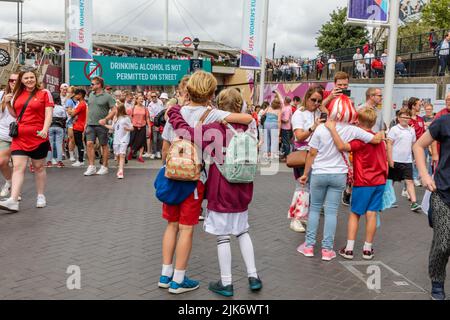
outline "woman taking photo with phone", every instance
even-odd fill
[[[19,204],[18,199],[21,192],[24,180],[25,171],[28,160],[30,158],[35,171],[35,177],[37,193],[37,199],[36,208],[44,208],[46,205],[46,200],[44,195],[46,182],[46,177],[45,160],[50,147],[48,136],[48,132],[52,121],[52,116],[54,103],[51,95],[48,90],[41,90],[37,81],[37,76],[34,70],[29,69],[19,72],[19,76],[13,92],[5,96],[5,101],[11,115],[17,119],[15,128],[10,129],[10,134],[13,138],[12,140],[11,151],[13,162],[13,169],[11,197],[4,201],[0,201],[0,209],[15,212],[19,212]]]
[[[309,150],[309,142],[311,138],[318,126],[327,120],[321,120],[321,113],[320,109],[323,99],[323,91],[321,87],[310,87],[307,91],[303,100],[302,107],[293,114],[292,121],[292,126],[295,138],[294,147],[296,151],[300,151]],[[293,218],[290,227],[293,231],[300,232],[306,232],[301,220]],[[294,168],[294,174],[296,181],[303,175],[304,167],[299,168]],[[301,188],[298,182],[296,184],[296,191]],[[307,186],[306,189],[310,189]]]

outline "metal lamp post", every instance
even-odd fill
[[[194,49],[194,59],[198,59],[199,54],[198,52],[198,48],[200,44],[200,40],[197,38],[196,37],[193,41]]]

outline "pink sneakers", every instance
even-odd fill
[[[314,247],[307,247],[305,242],[297,248],[297,251],[307,257],[314,257]]]
[[[325,261],[331,261],[332,259],[336,258],[336,252],[333,250],[322,249],[322,260]]]

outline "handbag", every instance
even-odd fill
[[[306,163],[306,159],[309,151],[307,150],[301,150],[299,151],[295,151],[291,153],[287,156],[286,163],[287,167],[292,168],[299,168],[304,167]]]
[[[158,200],[168,205],[179,205],[184,201],[194,192],[197,187],[197,182],[181,181],[172,180],[165,177],[166,168],[164,165],[160,170],[154,182],[154,187],[156,190],[156,196]]]
[[[28,105],[31,100],[35,95],[35,91],[33,91],[30,95],[24,106],[21,111],[21,112],[16,120],[16,121],[10,123],[9,130],[9,136],[13,138],[17,137],[19,135],[18,124],[22,118],[25,111]]]
[[[302,222],[307,222],[309,214],[310,200],[310,196],[308,191],[304,188],[298,188],[294,193],[290,207],[288,213],[288,219],[292,219],[299,220]]]

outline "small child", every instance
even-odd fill
[[[119,166],[117,174],[117,179],[124,179],[124,167],[127,150],[130,140],[130,132],[134,130],[130,117],[127,114],[126,109],[124,104],[120,102],[117,105],[117,113],[115,117],[111,126],[107,125],[107,128],[114,131],[114,136],[113,147],[115,156]]]
[[[366,239],[363,250],[363,259],[371,261],[374,257],[374,251],[372,247],[377,225],[377,214],[382,210],[382,200],[387,178],[388,171],[386,150],[386,146],[384,142],[377,144],[366,144],[359,140],[354,140],[349,143],[344,143],[335,129],[335,123],[329,121],[325,124],[329,128],[337,148],[342,152],[353,152],[354,179],[353,190],[351,201],[351,211],[348,222],[347,241],[347,245],[339,251],[339,254],[346,259],[352,260],[354,256],[354,246],[357,235],[359,222],[361,216],[366,215]],[[377,118],[377,113],[371,108],[367,107],[359,110],[358,115],[359,127],[370,133],[375,134],[371,129],[375,125]]]
[[[223,163],[223,153],[215,153],[216,149],[222,151],[232,137],[232,133],[225,125],[216,122],[202,126],[203,137],[202,142],[202,149],[207,151],[216,161],[210,165],[206,187],[206,194],[208,214],[204,226],[205,231],[217,237],[217,246],[221,277],[221,281],[209,283],[209,290],[223,296],[230,297],[234,295],[234,291],[232,283],[231,239],[231,235],[237,236],[243,258],[246,265],[250,291],[258,291],[263,287],[257,272],[252,241],[248,232],[249,227],[248,220],[248,208],[253,196],[253,183],[230,184],[222,175],[217,167],[216,163]],[[228,89],[221,92],[218,97],[218,105],[220,110],[237,113],[241,111],[243,103],[240,93],[234,89]],[[180,112],[180,107],[174,107],[168,113],[172,127],[180,132],[189,132],[191,139],[195,141],[194,135],[195,129],[190,127],[183,118]],[[253,130],[256,138],[256,124],[254,120],[249,126],[233,124],[234,128],[238,130]]]
[[[412,147],[416,140],[416,135],[415,130],[408,125],[412,116],[411,111],[407,108],[402,108],[398,114],[398,124],[391,129],[388,134],[387,152],[389,168],[389,174],[388,179],[397,182],[406,181],[407,192],[408,192],[411,202],[411,210],[415,212],[419,211],[420,207],[417,201],[413,179],[413,166]]]

